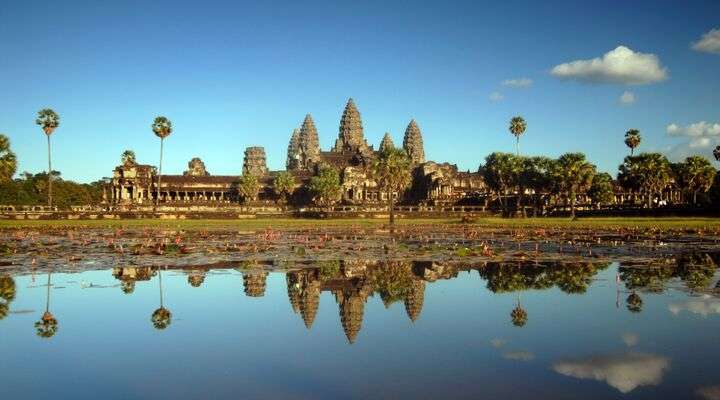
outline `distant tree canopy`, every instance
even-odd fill
[[[0,204],[21,205],[38,205],[47,203],[48,190],[47,185],[48,175],[44,172],[33,175],[25,171],[19,179],[12,180],[0,185]],[[88,184],[82,184],[61,179],[59,171],[53,171],[53,203],[60,209],[68,209],[73,205],[96,205],[102,203],[103,187],[104,181],[98,181]]]

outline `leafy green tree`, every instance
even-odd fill
[[[494,152],[487,156],[485,160],[485,164],[479,169],[488,188],[499,197],[502,206],[505,212],[508,213],[507,197],[518,185],[519,172],[521,167],[520,158],[510,153]]]
[[[35,175],[27,173],[21,174],[21,178],[10,181],[0,185],[0,204],[21,205],[37,205],[46,203],[47,191],[47,173],[43,172]],[[99,204],[102,202],[103,182],[99,181],[88,184],[81,184],[61,179],[61,174],[57,171],[53,171],[54,192],[53,197],[53,204],[60,209],[67,209],[73,205]]]
[[[52,206],[53,199],[52,192],[52,175],[51,152],[51,145],[50,136],[59,125],[60,116],[51,109],[43,109],[38,112],[36,120],[36,124],[40,126],[45,134],[47,139],[48,159],[48,205]]]
[[[121,164],[124,165],[132,165],[136,164],[136,156],[134,151],[132,150],[126,150],[122,153],[121,158]]]
[[[551,192],[554,185],[552,174],[554,160],[547,157],[520,157],[519,187],[519,191],[522,199],[525,189],[529,189],[532,191],[534,215],[537,215],[539,204],[547,193]]]
[[[373,163],[371,169],[371,175],[377,183],[380,190],[386,192],[388,197],[389,219],[391,225],[395,223],[394,212],[394,205],[395,199],[393,194],[397,193],[399,198],[411,183],[411,177],[412,163],[405,150],[387,147]]]
[[[630,155],[633,156],[634,154],[634,149],[638,147],[641,142],[641,138],[640,131],[636,129],[631,129],[626,132],[624,141],[627,147],[629,147],[631,152]]]
[[[654,195],[662,192],[672,180],[672,173],[670,163],[664,155],[657,153],[642,153],[637,156],[627,156],[619,169],[618,179],[623,186],[629,189],[645,194],[648,207],[652,207],[652,199]]]
[[[172,133],[173,129],[171,121],[167,118],[163,116],[159,116],[155,118],[153,123],[151,127],[154,134],[161,139],[158,179],[156,190],[156,197],[155,206],[159,205],[160,198],[162,167],[164,139]]]
[[[248,173],[241,176],[238,185],[238,190],[245,203],[256,200],[260,189],[260,184],[256,176]]]
[[[317,205],[327,207],[331,206],[340,200],[342,194],[341,189],[339,174],[334,168],[327,166],[321,167],[318,175],[311,178],[308,187],[309,191],[313,196],[313,200]]]
[[[17,159],[15,154],[10,150],[10,141],[7,136],[0,134],[0,184],[10,182],[17,169]]]
[[[510,133],[516,137],[516,155],[518,156],[520,155],[519,150],[519,144],[520,136],[524,134],[527,128],[527,123],[523,118],[519,116],[515,116],[510,120],[509,129]]]
[[[599,205],[612,203],[614,200],[614,192],[612,182],[612,177],[607,173],[598,173],[593,176],[592,183],[588,192],[593,202]]]
[[[276,194],[285,202],[287,201],[288,197],[292,195],[295,189],[295,178],[290,172],[286,171],[281,171],[275,178],[273,182],[273,188]]]
[[[571,208],[571,215],[575,217],[575,208],[577,196],[585,193],[590,189],[593,178],[596,173],[596,167],[585,159],[585,155],[581,153],[566,153],[559,157],[555,165],[555,170],[553,174],[556,183],[556,187],[559,194],[569,201]]]
[[[716,174],[716,170],[706,158],[699,156],[692,156],[686,158],[684,162],[680,164],[677,175],[680,185],[693,193],[693,204],[697,204],[697,194],[700,192],[704,193],[708,191],[712,185]]]

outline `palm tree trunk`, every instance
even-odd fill
[[[51,155],[51,148],[50,135],[46,135],[47,139],[48,159],[48,206],[52,206],[52,178]]]
[[[519,136],[516,136],[516,155],[518,156],[520,155],[519,150]]]
[[[51,273],[48,273],[47,293],[46,294],[46,312],[49,312],[50,296],[51,277]]]
[[[163,298],[162,279],[162,275],[160,269],[158,272],[159,276],[159,280],[160,298],[160,308],[163,308]]]
[[[693,192],[693,203],[696,207],[697,203],[697,192],[699,191],[695,190]]]
[[[389,217],[390,225],[394,225],[395,221],[394,212],[394,201],[391,190],[388,193],[388,197]]]
[[[161,189],[160,188],[162,172],[163,149],[164,139],[164,138],[161,138],[160,156],[159,169],[157,184],[156,193],[156,195],[155,210],[159,204],[160,198]]]

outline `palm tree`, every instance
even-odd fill
[[[713,151],[713,154],[716,160],[719,161],[720,161],[720,145],[717,145]]]
[[[388,197],[389,219],[392,226],[395,222],[393,207],[395,201],[394,194],[396,193],[400,196],[403,192],[411,183],[411,177],[412,161],[404,150],[388,147],[375,161],[372,166],[371,174],[377,183],[379,189],[386,192]]]
[[[156,190],[156,195],[155,208],[159,204],[160,196],[160,190],[162,170],[163,149],[164,139],[172,133],[172,124],[170,120],[163,116],[157,116],[152,125],[152,129],[155,135],[160,138],[161,142],[160,151],[160,157],[158,179]]]
[[[151,318],[153,325],[156,329],[161,330],[165,329],[171,324],[172,318],[172,314],[169,310],[164,307],[163,299],[162,278],[161,271],[158,271],[159,279],[160,301],[160,307],[153,312]]]
[[[47,139],[48,159],[48,205],[52,206],[52,175],[51,156],[51,147],[50,136],[59,125],[59,115],[51,109],[43,109],[38,112],[38,116],[36,119],[36,124],[40,126],[46,135]]]
[[[121,158],[121,164],[124,165],[131,165],[136,164],[136,156],[134,151],[132,150],[126,150],[122,153]]]
[[[49,310],[50,302],[51,274],[52,273],[48,273],[48,277],[46,297],[46,309],[42,316],[40,320],[35,323],[36,333],[39,337],[44,338],[50,338],[54,336],[57,332],[58,328],[58,321]]]
[[[642,153],[637,156],[627,156],[624,161],[619,167],[618,181],[625,187],[629,189],[638,191],[645,194],[648,209],[652,207],[653,196],[662,192],[671,181],[672,175],[671,165],[665,156],[659,153]]]
[[[634,153],[634,149],[638,147],[641,142],[641,138],[640,131],[636,129],[631,129],[626,132],[624,141],[627,147],[629,147],[631,152],[630,155],[632,156]]]
[[[701,156],[689,156],[684,162],[679,165],[678,178],[682,186],[693,193],[693,204],[697,206],[697,196],[698,192],[707,192],[713,184],[716,173],[715,169],[707,159]]]
[[[17,160],[16,156],[10,149],[10,142],[8,137],[4,135],[0,134],[0,184],[10,181],[15,173],[17,168]]]
[[[519,142],[520,136],[524,134],[526,130],[527,126],[526,122],[523,118],[519,116],[514,116],[510,121],[509,129],[510,133],[516,137],[516,155],[519,156]]]
[[[578,195],[585,194],[590,188],[594,177],[596,173],[596,166],[587,161],[583,153],[566,153],[559,157],[554,166],[555,168],[554,176],[558,192],[564,196],[570,203],[572,217],[575,217],[575,206]]]

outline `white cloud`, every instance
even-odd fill
[[[498,348],[503,347],[507,342],[507,340],[499,338],[493,338],[495,339],[491,339],[490,342],[493,347]]]
[[[689,300],[683,303],[670,303],[668,307],[669,310],[672,314],[677,315],[684,311],[705,317],[714,314],[720,314],[720,299],[707,295],[705,295],[699,298]]]
[[[703,35],[700,40],[692,44],[692,49],[701,52],[720,54],[720,28],[716,28],[711,30]]]
[[[489,96],[489,100],[492,102],[498,102],[504,99],[504,95],[502,93],[496,92],[492,92]]]
[[[635,97],[634,93],[629,91],[625,91],[619,98],[619,102],[624,105],[629,105],[635,102]]]
[[[676,137],[681,137],[687,139],[683,142],[672,147],[667,153],[668,156],[671,160],[678,161],[692,155],[702,155],[710,160],[714,159],[712,152],[716,145],[720,145],[720,123],[710,123],[705,121],[701,121],[687,126],[682,126],[676,123],[672,123],[666,126],[666,131],[669,136]]]
[[[720,385],[710,386],[702,387],[696,390],[696,394],[702,398],[708,400],[720,400]]]
[[[666,128],[667,133],[672,136],[688,136],[692,137],[711,136],[720,136],[720,123],[709,123],[705,121],[701,121],[687,126],[681,126],[675,123],[669,124]]]
[[[532,352],[526,351],[514,351],[510,352],[503,353],[503,358],[510,360],[521,361],[525,362],[533,360],[535,356]]]
[[[573,80],[595,83],[644,84],[659,82],[668,79],[667,68],[661,66],[659,59],[656,55],[636,52],[624,46],[619,46],[613,50],[606,53],[601,57],[585,60],[578,60],[558,65],[551,70],[551,74],[560,79]]]
[[[660,383],[664,374],[670,367],[670,359],[656,355],[630,352],[616,355],[605,355],[560,361],[553,365],[553,369],[560,374],[581,379],[591,379],[604,382],[623,393],[628,393],[638,387],[646,385],[656,385]]]
[[[524,78],[508,79],[504,80],[501,85],[517,88],[525,88],[530,86],[533,84],[533,80],[529,78],[526,78],[522,77]]]
[[[635,346],[639,342],[639,338],[637,334],[627,332],[629,333],[623,333],[621,336],[622,340],[625,344],[626,346],[631,347]]]

